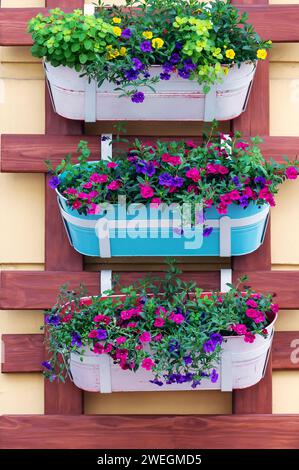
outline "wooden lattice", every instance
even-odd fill
[[[45,415],[0,416],[0,448],[193,448],[283,448],[299,448],[299,415],[272,415],[272,370],[299,369],[299,365],[291,362],[291,343],[299,336],[299,332],[277,332],[275,336],[273,350],[265,378],[257,386],[233,392],[233,414],[220,416],[199,415],[183,416],[109,415],[83,416],[83,393],[69,382],[65,385],[45,382]],[[83,258],[69,246],[58,211],[54,194],[46,186],[46,207],[45,272],[17,271],[4,271],[0,273],[0,309],[38,309],[49,308],[54,302],[60,285],[68,282],[74,286],[83,281],[91,294],[100,292],[99,273],[83,271]],[[3,135],[1,143],[1,172],[34,172],[45,173],[44,159],[59,161],[64,155],[75,148],[83,133],[83,127],[80,122],[63,119],[54,113],[46,91],[46,135]],[[299,282],[299,271],[271,271],[270,227],[263,246],[255,253],[230,260],[234,280],[246,272],[249,276],[249,285],[260,291],[277,292],[277,300],[283,309],[299,308],[298,288]],[[264,139],[263,152],[266,157],[272,156],[279,161],[281,155],[287,155],[291,158],[299,153],[299,137],[269,137],[269,63],[259,65],[247,111],[230,125],[248,135],[262,135]],[[271,38],[275,42],[299,42],[299,5],[269,5],[263,0],[238,0],[239,9],[249,11],[249,20],[263,38]],[[40,372],[44,349],[42,335],[12,335],[3,335],[5,359],[2,369],[4,373],[27,372]],[[0,46],[22,46],[31,44],[31,38],[26,32],[27,20],[43,9],[28,8],[14,9],[2,8],[0,12]],[[194,280],[203,288],[209,290],[220,287],[220,271],[193,271],[184,273],[185,278]],[[47,0],[45,12],[52,6],[70,10],[83,6],[84,0]],[[92,150],[92,158],[97,159],[99,155],[99,142],[97,137],[84,136]],[[129,283],[139,275],[124,265],[121,271],[121,281]]]

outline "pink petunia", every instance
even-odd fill
[[[258,307],[258,304],[252,299],[250,299],[246,301],[246,305],[249,307],[253,308],[253,309]]]
[[[151,334],[148,332],[144,332],[140,335],[139,340],[141,343],[150,342],[151,340]]]
[[[143,198],[152,198],[154,194],[154,189],[147,185],[144,185],[140,184],[140,193]]]
[[[107,325],[111,322],[111,318],[108,316],[101,314],[98,315],[93,318],[93,321],[96,323],[103,323]]]
[[[63,192],[70,195],[75,195],[77,194],[77,190],[74,188],[69,188]]]
[[[277,312],[278,314],[279,308],[279,307],[277,303],[272,303],[271,306],[271,311],[276,314]]]
[[[253,190],[249,187],[248,186],[244,188],[242,192],[243,196],[245,196],[249,198],[251,198],[255,195],[254,194]]]
[[[143,359],[141,364],[142,368],[143,368],[148,371],[149,371],[153,368],[155,364],[153,360],[152,359],[148,357]]]
[[[239,200],[240,198],[241,197],[239,192],[237,192],[239,191],[235,189],[235,190],[230,191],[229,195],[232,201]]]
[[[285,172],[285,174],[288,180],[289,179],[293,179],[291,180],[297,179],[298,175],[298,170],[293,166],[288,168],[287,168]]]
[[[165,320],[164,319],[160,317],[156,317],[155,321],[154,322],[154,326],[157,327],[163,327],[165,323]]]
[[[101,210],[98,204],[92,203],[90,203],[89,208],[88,206],[87,213],[90,215],[95,215],[100,213],[101,211]]]
[[[85,183],[81,186],[85,189],[91,189],[93,185],[93,183],[91,182],[86,182],[88,183]]]
[[[155,336],[153,338],[154,341],[159,342],[162,340],[163,336],[160,332],[159,334],[158,334]]]
[[[222,203],[218,204],[217,208],[217,212],[222,215],[228,214],[227,213],[227,205],[221,202]]]
[[[108,162],[107,164],[107,168],[115,168],[119,165],[117,163],[113,162]]]
[[[117,337],[115,341],[116,341],[117,344],[121,344],[125,342],[126,341],[126,337],[124,336],[119,336],[121,337]]]
[[[108,181],[108,175],[103,174],[93,173],[90,177],[90,181],[96,183],[104,183]]]
[[[162,200],[160,198],[156,197],[154,198],[152,198],[150,206],[153,208],[157,208],[162,204]]]
[[[262,312],[258,311],[258,313],[253,319],[254,322],[256,323],[260,323],[264,321],[265,321],[265,316]]]
[[[81,208],[82,204],[80,201],[77,200],[72,203],[72,208],[76,210]]]
[[[113,191],[118,189],[122,186],[121,185],[120,181],[116,180],[113,180],[112,182],[108,184],[107,188],[110,190],[114,190]]]
[[[199,170],[196,168],[190,168],[186,173],[186,177],[193,180],[195,182],[197,182],[201,179]]]
[[[161,306],[157,308],[155,312],[155,315],[161,316],[160,315],[168,313],[167,312],[167,311],[163,306],[162,308]]]
[[[89,195],[89,200],[96,198],[99,194],[97,190],[94,190],[90,192]]]
[[[89,338],[97,338],[98,333],[97,330],[91,330],[88,335]]]
[[[245,335],[247,333],[247,329],[246,325],[242,324],[236,324],[232,326],[232,330],[239,335]]]
[[[182,314],[173,314],[171,318],[172,321],[177,324],[180,324],[184,322],[185,318]]]
[[[244,341],[248,343],[253,343],[255,340],[255,335],[250,332],[247,332],[244,337]]]
[[[258,311],[252,308],[248,308],[246,311],[246,315],[250,318],[254,318],[253,319],[258,316]]]

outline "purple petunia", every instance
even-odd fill
[[[49,362],[48,361],[44,361],[40,364],[42,364],[42,366],[51,371],[52,369],[53,371],[53,368]]]
[[[154,162],[147,162],[143,160],[141,160],[136,163],[136,171],[137,173],[141,173],[150,176],[148,177],[152,177],[156,172],[156,169],[154,164],[152,163]]]
[[[172,175],[166,172],[165,172],[160,175],[159,176],[159,184],[163,186],[170,186],[168,187],[174,186],[173,181],[174,179]]]
[[[166,72],[162,72],[161,74],[160,72],[160,79],[163,80],[170,80],[171,76],[170,74]]]
[[[183,44],[179,42],[176,42],[175,45],[175,49],[180,50],[183,48]]]
[[[187,71],[191,71],[195,70],[196,66],[197,65],[193,63],[191,59],[186,59],[184,62],[184,69]]]
[[[217,369],[213,369],[210,377],[212,383],[216,383],[219,377],[219,375],[216,370]]]
[[[240,186],[240,182],[238,176],[234,176],[231,180],[235,186]]]
[[[166,63],[162,65],[162,69],[163,67],[164,72],[168,73],[173,71],[173,67],[174,68],[172,64],[168,62],[166,62]]]
[[[145,97],[144,98],[144,93],[140,92],[136,92],[132,95],[131,100],[134,103],[141,103],[143,102]]]
[[[249,201],[247,196],[242,196],[239,200],[240,205],[244,208],[246,208],[248,206],[249,202]]]
[[[192,359],[190,355],[188,356],[184,356],[183,358],[185,365],[191,365],[192,363]]]
[[[199,380],[194,380],[192,384],[191,385],[191,386],[194,390],[199,384],[200,386],[201,381]]]
[[[213,333],[210,337],[210,339],[215,345],[220,344],[222,344],[223,339],[221,334],[217,333]]]
[[[171,342],[170,340],[169,347],[169,352],[173,352],[178,353],[180,350],[180,345],[178,341],[172,340]]]
[[[265,185],[266,181],[266,178],[264,177],[258,176],[254,178],[254,182],[261,185]]]
[[[124,74],[126,79],[130,81],[133,81],[137,79],[139,74],[138,70],[130,69],[124,72]]]
[[[206,237],[210,236],[213,231],[213,227],[205,227],[203,231],[203,236]]]
[[[152,50],[152,46],[150,41],[144,41],[140,44],[140,48],[142,52],[151,52]]]
[[[45,320],[46,324],[50,324],[56,326],[58,325],[60,320],[59,321],[59,316],[57,315],[46,315]]]
[[[173,64],[177,64],[181,59],[179,54],[175,52],[173,53],[172,54],[170,58],[170,62]]]
[[[163,382],[158,380],[159,379],[152,379],[154,380],[150,380],[149,382],[159,386],[163,386]]]
[[[212,340],[209,340],[204,343],[203,348],[204,352],[209,353],[210,353],[214,352],[216,345]]]
[[[56,176],[52,176],[49,181],[48,184],[50,188],[55,189],[59,186],[60,182],[59,178]]]
[[[133,65],[135,70],[143,70],[145,66],[144,65],[138,58],[132,58]]]
[[[76,346],[81,347],[82,345],[81,337],[77,332],[73,332],[71,335],[72,341],[71,339],[71,344],[72,346]]]
[[[131,37],[132,33],[132,31],[128,28],[127,28],[123,30],[121,34],[121,37],[125,39],[129,39]]]
[[[97,338],[100,340],[105,340],[107,337],[107,331],[104,329],[98,329],[97,332]]]
[[[181,177],[176,176],[176,177],[173,178],[173,184],[172,186],[178,187],[182,187],[184,183],[184,179]]]
[[[149,79],[151,75],[150,74],[148,71],[144,72],[143,76],[144,74],[144,78],[148,79],[148,77]]]
[[[189,79],[190,77],[190,71],[189,71],[184,68],[185,69],[179,69],[178,72],[179,76],[184,79]]]

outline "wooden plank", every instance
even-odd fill
[[[42,334],[7,334],[1,336],[4,343],[4,351],[5,355],[2,367],[2,372],[8,373],[33,372],[41,372],[42,368],[41,363],[44,359],[44,346]],[[274,336],[272,352],[272,360],[273,370],[299,370],[299,331],[277,331]],[[246,390],[251,391],[254,389],[260,394],[260,400],[267,400],[267,396],[261,396],[262,388],[258,383],[256,386],[239,391],[240,396],[234,402],[234,406],[238,408],[241,398],[243,402],[245,398],[249,400],[249,405],[252,413],[257,413],[258,409],[252,407],[250,400],[250,395],[246,394]],[[270,376],[269,369],[264,380],[267,380]]]
[[[1,372],[5,373],[16,372],[40,372],[42,368],[41,364],[44,359],[44,353],[43,334],[2,334],[3,347],[2,366]]]
[[[290,370],[299,369],[299,331],[277,331],[274,336],[273,345],[272,360],[273,370]]]
[[[249,22],[253,24],[259,34],[265,39],[272,39],[273,42],[299,42],[299,32],[297,27],[299,20],[299,9],[297,5],[245,5],[235,5],[242,11],[247,11],[249,14]],[[47,9],[43,8],[18,8],[16,13],[16,9],[12,8],[0,8],[0,45],[8,46],[19,45],[31,45],[32,41],[30,35],[26,33],[28,20],[39,12],[46,15]],[[58,3],[53,0],[53,3],[56,7]],[[69,6],[68,11],[74,8]]]
[[[16,135],[1,135],[1,155],[0,164],[1,172],[36,172],[41,173],[46,172],[45,160],[50,159],[55,167],[68,153],[74,154],[80,140],[84,140],[88,141],[91,152],[90,160],[98,160],[100,157],[100,144],[98,136],[76,135]],[[274,158],[278,162],[283,162],[283,156],[287,156],[291,161],[299,155],[299,137],[274,137],[262,135],[260,132],[256,132],[264,141],[261,145],[261,149],[263,154],[266,159]],[[188,137],[175,137],[140,136],[138,138],[145,142],[150,142],[174,140],[188,140]],[[137,136],[128,136],[129,144],[114,144],[114,149],[125,151]],[[197,138],[189,137],[197,143],[201,140]]]
[[[72,272],[50,271],[2,271],[0,274],[0,309],[43,309],[50,308],[54,304],[61,285],[68,284],[70,289],[77,289],[80,283],[84,284],[90,294],[93,295],[98,294],[100,286],[99,273],[95,272]],[[184,273],[183,279],[196,282],[205,289],[215,289],[219,288],[220,282],[220,276],[219,271],[212,272]],[[122,272],[120,275],[121,281],[126,285],[144,276],[144,273],[126,273]]]
[[[299,449],[299,415],[233,415],[133,415],[69,416],[11,415],[0,417],[0,448],[5,449],[47,448],[64,449],[200,449],[237,449],[241,448],[250,449],[275,449],[279,448],[292,449]]]

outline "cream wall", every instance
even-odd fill
[[[44,175],[24,174],[0,174],[0,268],[5,269],[27,269],[42,270],[44,261]],[[44,83],[41,65],[32,58],[27,47],[0,47],[0,133],[44,133]],[[85,394],[85,413],[231,413],[231,394],[216,392],[158,392],[154,393],[100,395],[92,394]],[[299,82],[299,45],[284,45],[276,45],[272,54],[270,71],[271,87],[271,135],[299,135],[299,120],[297,96],[297,79]],[[299,269],[299,245],[297,241],[297,235],[299,228],[299,215],[296,203],[299,196],[299,184],[289,182],[284,186],[277,199],[277,206],[272,212],[272,257],[274,269]],[[43,413],[43,380],[41,374],[0,374],[0,413]],[[299,413],[299,372],[274,372],[274,413],[288,412]],[[42,312],[8,311],[0,311],[0,333],[38,333],[42,320]],[[277,325],[280,330],[299,330],[299,312],[283,311]],[[1,7],[45,6],[43,0],[1,0]]]

